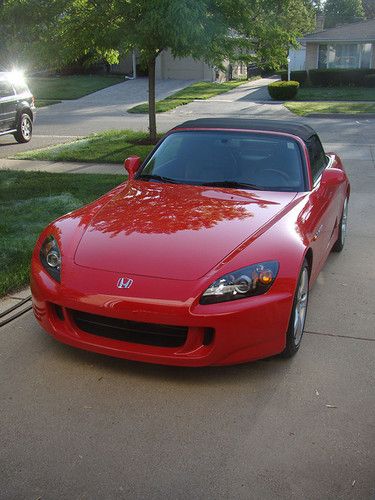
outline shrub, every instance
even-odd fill
[[[301,86],[305,86],[307,79],[307,71],[303,70],[299,70],[301,71],[292,71],[291,74],[291,80],[299,82]],[[279,74],[281,78],[282,81],[287,81],[288,77],[288,72],[286,71],[280,71]]]
[[[365,76],[369,74],[375,74],[375,70],[365,69],[311,69],[309,73],[311,84],[315,86],[363,86],[364,82]]]
[[[366,87],[375,87],[375,74],[367,74],[364,78],[364,80],[363,85]]]
[[[268,90],[271,97],[275,100],[287,100],[295,98],[297,94],[300,83],[296,81],[278,81],[272,83],[268,85]]]

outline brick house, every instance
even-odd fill
[[[375,68],[375,19],[374,19],[347,24],[305,35],[304,37],[299,40],[302,46],[300,50],[291,50],[290,54],[292,70],[305,69],[327,69],[331,68],[352,69],[362,69]],[[298,67],[293,62],[299,60]]]

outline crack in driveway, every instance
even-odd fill
[[[364,341],[375,342],[375,338],[360,337],[344,335],[328,333],[309,331],[304,331],[305,334],[317,335],[324,336],[334,337],[347,339],[351,339]]]

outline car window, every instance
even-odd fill
[[[9,82],[5,80],[1,80],[0,83],[0,98],[4,97],[13,96],[14,94],[14,90],[12,86]]]
[[[312,175],[314,183],[317,180],[328,163],[328,160],[320,141],[317,135],[313,135],[313,136],[309,138],[307,142],[306,142],[309,155]]]
[[[25,82],[16,82],[13,84],[15,89],[18,95],[25,92],[29,92],[27,91],[29,90]]]
[[[287,137],[270,134],[226,131],[188,131],[180,132],[176,131],[166,137],[136,177],[141,178],[160,176],[178,183],[196,184],[235,183],[249,184],[263,190],[298,191],[304,190],[303,168],[300,149],[296,141]]]

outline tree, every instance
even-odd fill
[[[327,0],[324,7],[325,19],[325,28],[334,27],[340,24],[351,23],[364,18],[364,11],[362,3],[362,0]]]
[[[375,17],[375,0],[362,0],[366,19],[374,19]]]
[[[216,66],[221,67],[224,60],[254,61],[261,65],[276,69],[285,64],[288,49],[291,44],[296,44],[296,38],[314,27],[314,10],[309,0],[106,0],[5,0],[0,19],[5,39],[7,35],[14,41],[10,51],[32,55],[34,60],[37,53],[41,63],[57,68],[84,58],[88,63],[101,59],[113,64],[118,61],[119,53],[135,49],[139,52],[142,64],[148,68],[149,78],[149,119],[150,141],[156,141],[155,92],[155,61],[162,50],[169,49],[175,57],[191,56]]]

